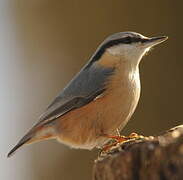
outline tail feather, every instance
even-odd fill
[[[55,131],[53,127],[51,126],[47,126],[41,125],[43,126],[35,126],[22,138],[12,150],[8,153],[7,157],[9,157],[13,155],[17,150],[25,144],[29,144],[43,140],[45,140],[55,138]]]
[[[32,134],[34,134],[30,132],[26,134],[17,144],[8,154],[7,157],[9,157],[13,155],[17,150],[25,144],[29,142],[27,141],[30,141],[32,137]]]

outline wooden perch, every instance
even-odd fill
[[[95,162],[93,170],[93,180],[183,180],[183,125],[174,128],[156,137],[148,137],[140,139],[136,139],[120,144],[109,151],[109,152],[101,154]]]

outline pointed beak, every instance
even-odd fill
[[[160,36],[158,37],[146,38],[142,40],[142,42],[143,46],[147,47],[151,47],[163,42],[169,38],[166,36]]]

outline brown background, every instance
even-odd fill
[[[0,53],[0,63],[1,98],[0,105],[2,113],[1,115],[0,138],[0,162],[1,179],[12,180],[10,179],[21,180],[85,180],[90,179],[92,163],[97,154],[97,150],[92,152],[80,150],[73,150],[61,144],[51,141],[39,143],[25,148],[10,159],[6,159],[6,153],[33,124],[52,99],[67,83],[73,76],[86,62],[99,44],[107,35],[121,31],[135,31],[143,34],[147,36],[168,35],[169,40],[157,47],[142,61],[140,69],[141,73],[142,92],[140,102],[132,119],[125,128],[123,135],[133,131],[147,135],[157,134],[169,128],[182,123],[183,80],[183,59],[182,48],[183,34],[182,30],[183,24],[183,5],[181,0],[171,1],[173,0],[150,1],[144,0],[134,1],[130,0],[126,1],[122,0],[94,0],[90,1],[84,0],[77,1],[59,0],[34,0],[30,1],[26,0],[2,0],[0,3]]]

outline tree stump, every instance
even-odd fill
[[[95,162],[93,170],[93,180],[183,180],[183,125],[171,129],[160,135],[152,138],[152,136],[139,139],[134,139],[118,145],[118,146],[113,148],[108,152],[101,154]]]

